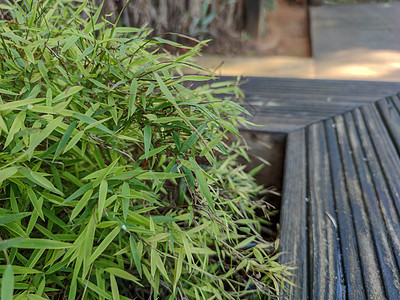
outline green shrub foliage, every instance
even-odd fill
[[[235,160],[240,155],[246,155],[237,142],[228,144],[225,138],[228,133],[238,134],[236,127],[242,120],[238,115],[244,111],[234,100],[215,96],[230,93],[240,97],[239,89],[230,83],[198,84],[209,82],[210,76],[182,75],[181,68],[191,69],[192,74],[203,70],[190,62],[190,57],[199,52],[203,42],[190,49],[158,37],[148,39],[149,29],[119,28],[105,19],[99,20],[100,9],[94,9],[88,1],[26,0],[1,5],[0,40],[0,249],[1,299],[60,299],[181,299],[241,299],[250,295],[272,297],[284,281],[285,269],[276,262],[276,249],[262,240],[259,231],[264,219],[256,216],[256,209],[263,210],[265,202],[254,197],[262,190]],[[175,58],[163,49],[165,45],[180,48],[182,54]]]

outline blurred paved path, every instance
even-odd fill
[[[214,68],[224,62],[222,66],[217,73],[223,75],[236,75],[282,77],[333,79],[373,80],[390,81],[400,81],[400,2],[392,3],[366,4],[330,5],[310,8],[312,49],[313,49],[313,58],[303,58],[276,56],[260,57],[230,57],[204,56],[199,59],[200,64]]]

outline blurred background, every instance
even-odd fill
[[[197,63],[212,69],[219,75],[236,75],[307,78],[399,81],[400,75],[400,2],[393,2],[385,0],[375,1],[339,0],[164,0],[134,0],[130,2],[114,0],[106,0],[103,7],[103,15],[114,13],[114,17],[126,6],[120,20],[122,26],[149,27],[154,29],[153,34],[181,42],[190,44],[189,40],[166,34],[172,32],[183,34],[202,40],[211,40],[203,54],[197,58]]]

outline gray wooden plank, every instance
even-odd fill
[[[382,170],[383,170],[388,189],[392,195],[392,198],[395,199],[394,204],[397,209],[397,212],[400,216],[400,184],[399,180],[400,176],[400,157],[396,150],[394,145],[389,136],[389,134],[382,120],[375,109],[373,105],[367,105],[360,108],[360,112],[362,112],[364,119],[369,120],[366,123],[370,135],[375,147],[377,156],[379,157]]]
[[[274,97],[269,95],[267,91],[266,93],[260,92],[256,93],[246,92],[246,98],[244,104],[252,105],[257,106],[284,105],[290,105],[288,104],[296,105],[300,105],[304,103],[307,105],[322,105],[328,107],[340,107],[345,106],[345,107],[364,104],[362,103],[368,102],[365,97],[355,96],[338,97],[334,97],[302,95],[297,95],[293,96],[289,95],[285,95],[284,101],[281,94],[279,97]]]
[[[332,114],[337,114],[359,106],[360,105],[356,105],[348,106],[349,105],[341,106],[337,106],[333,107],[322,104],[319,105],[316,103],[311,104],[307,103],[300,103],[294,104],[284,103],[280,103],[275,105],[260,107],[248,107],[249,112],[253,109],[257,111],[257,115],[274,113],[272,114],[292,114],[295,116],[310,115],[315,117],[317,122],[321,119],[316,119]]]
[[[372,242],[374,243],[379,264],[379,268],[387,296],[400,296],[399,291],[396,285],[400,286],[399,277],[399,272],[396,260],[393,254],[393,249],[388,238],[389,233],[386,228],[384,217],[380,208],[380,203],[388,199],[380,199],[377,197],[375,184],[372,179],[373,175],[376,175],[377,170],[371,169],[369,163],[366,158],[365,149],[362,148],[363,143],[359,136],[360,132],[365,140],[367,138],[365,134],[367,130],[363,123],[362,119],[358,118],[354,120],[351,113],[344,116],[350,142],[353,159],[358,175],[367,216],[371,225]],[[355,124],[358,123],[358,133]],[[369,159],[374,160],[374,158]]]
[[[353,221],[353,217],[346,184],[344,177],[344,172],[343,161],[340,154],[339,146],[336,131],[336,125],[332,119],[328,119],[325,123],[326,136],[328,145],[328,152],[330,164],[332,184],[338,231],[338,235],[341,251],[346,295],[348,299],[365,299],[366,296],[362,278],[358,246],[357,243],[355,229]]]
[[[312,278],[312,283],[310,287],[310,298],[315,299],[319,298],[326,299],[341,299],[344,297],[345,287],[343,281],[343,277],[340,248],[337,229],[337,219],[335,211],[331,182],[329,162],[325,132],[323,123],[317,123],[312,125],[308,129],[308,136],[307,140],[308,148],[308,172],[309,204],[310,202],[309,217],[310,262],[309,266]]]
[[[384,254],[385,260],[385,264],[390,264],[391,270],[386,274],[392,274],[392,278],[387,279],[395,285],[394,292],[389,292],[392,296],[397,295],[400,299],[400,284],[399,280],[400,264],[400,217],[397,212],[396,205],[400,200],[397,198],[390,192],[391,188],[388,184],[387,176],[382,168],[386,163],[381,161],[381,159],[377,151],[381,151],[379,145],[374,145],[376,143],[371,137],[367,129],[360,109],[353,113],[355,124],[359,133],[361,143],[364,153],[363,160],[368,164],[371,183],[372,184],[376,194],[375,200],[377,208],[375,212],[380,212],[382,220],[386,229],[385,236],[382,238],[386,241],[390,242],[388,253]],[[391,166],[395,168],[397,166]]]
[[[373,238],[371,232],[371,226],[363,199],[363,193],[354,162],[352,153],[352,149],[349,142],[343,116],[341,115],[334,118],[337,134],[341,157],[343,162],[344,176],[346,184],[346,189],[348,194],[355,232],[355,238],[357,241],[359,253],[361,269],[357,270],[358,266],[349,266],[356,268],[350,272],[361,272],[363,276],[363,281],[367,299],[386,299],[376,251],[372,242]]]
[[[284,176],[280,227],[281,235],[280,252],[281,250],[280,263],[287,264],[297,267],[293,272],[292,282],[297,286],[290,285],[286,285],[286,293],[288,298],[293,299],[306,299],[308,295],[308,259],[307,255],[308,251],[307,224],[306,180],[299,180],[299,178],[305,178],[306,174],[306,158],[305,135],[303,128],[288,135],[287,140],[285,167]]]
[[[396,82],[349,81],[339,80],[298,79],[290,78],[249,77],[248,77],[246,77],[242,86],[244,90],[248,89],[253,91],[258,90],[271,91],[271,92],[287,94],[291,93],[304,94],[318,94],[327,96],[334,95],[358,95],[371,97],[377,99],[381,97],[393,94],[400,90],[400,83]]]
[[[400,101],[398,97],[394,96],[395,97],[383,99],[377,102],[376,104],[382,116],[382,118],[388,130],[392,140],[394,141],[398,153],[400,153]]]
[[[285,99],[285,101],[298,102],[310,101],[311,102],[318,102],[325,103],[323,102],[342,103],[370,103],[387,96],[392,94],[381,93],[377,95],[369,94],[363,95],[359,94],[355,91],[352,93],[349,93],[345,95],[326,94],[322,90],[320,94],[318,93],[307,93],[303,91],[299,90],[292,93],[278,92],[280,91],[275,92],[267,89],[263,90],[252,89],[250,90],[244,89],[245,97],[246,101],[259,101],[278,100]]]

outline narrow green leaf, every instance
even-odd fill
[[[151,257],[152,275],[154,279],[156,269],[152,270],[155,266],[160,272],[163,276],[166,281],[169,282],[171,281],[169,276],[168,275],[164,265],[162,261],[160,256],[154,248],[152,248],[151,251]]]
[[[31,91],[30,92],[27,98],[25,99],[32,99],[36,98],[36,96],[40,93],[41,89],[41,86],[39,85],[35,85]]]
[[[138,83],[136,78],[135,77],[132,81],[130,88],[129,102],[128,111],[128,115],[129,117],[133,115],[133,114],[136,110],[135,99],[136,99],[137,89]]]
[[[33,269],[26,267],[16,266],[14,266],[12,267],[14,274],[28,275],[31,274],[36,274],[41,273],[41,272],[35,269]],[[7,266],[5,265],[0,265],[0,272],[4,273]]]
[[[20,111],[14,120],[7,136],[3,149],[4,149],[10,144],[13,139],[15,134],[20,131],[21,128],[23,127],[25,118],[26,116],[26,112],[24,111]],[[0,106],[1,108],[1,104]]]
[[[201,169],[194,158],[190,157],[189,159],[197,180],[198,181],[200,190],[204,196],[208,204],[213,211],[214,211],[214,206],[211,194],[208,185]]]
[[[157,234],[148,238],[147,241],[147,242],[152,243],[157,242],[164,241],[168,239],[170,235],[169,233],[160,233],[158,234]]]
[[[174,96],[172,94],[169,90],[167,86],[162,79],[157,73],[154,73],[154,75],[159,85],[161,90],[166,97],[167,99],[174,107],[179,116],[185,120],[187,120],[187,117],[183,112],[177,103]]]
[[[141,32],[146,30],[148,29],[144,29],[132,27],[116,27],[115,32],[122,33],[134,33]]]
[[[23,49],[29,63],[33,63],[33,65],[36,61],[31,50],[26,47],[23,48],[25,49]]]
[[[43,199],[43,197],[40,197],[40,199],[37,199],[37,197],[35,193],[32,189],[33,188],[28,188],[27,190],[28,196],[30,200],[36,211],[42,220],[45,221],[42,209]]]
[[[109,88],[109,87],[98,81],[94,79],[90,78],[87,79],[90,81],[98,87],[102,88],[103,89],[108,90]]]
[[[180,278],[182,272],[182,268],[184,257],[184,249],[180,247],[179,252],[178,260],[175,266],[175,273],[173,286],[173,290],[175,291]]]
[[[259,171],[265,167],[265,164],[260,164],[260,165],[254,168],[247,173],[251,176],[255,176]]]
[[[154,177],[160,180],[181,178],[185,176],[184,174],[174,173],[155,172],[149,171],[136,176],[137,179],[148,179],[146,180],[154,179]]]
[[[96,260],[105,250],[114,239],[119,233],[120,231],[120,227],[116,227],[104,238],[102,242],[96,249],[91,256],[89,260],[89,262],[90,264]]]
[[[92,51],[96,48],[93,46],[89,46],[89,47],[85,49],[82,53],[75,61],[76,62],[81,61],[83,59],[92,52],[94,52]],[[87,1],[89,0],[85,0]]]
[[[86,133],[84,131],[80,131],[75,135],[74,135],[70,141],[68,143],[63,152],[63,154],[67,152],[71,149],[80,141],[81,141],[82,136]]]
[[[120,296],[118,286],[114,275],[112,274],[110,274],[110,282],[112,294],[113,300],[119,300],[120,298]]]
[[[160,223],[177,222],[178,220],[178,219],[166,216],[158,215],[151,215],[152,220],[156,223]]]
[[[101,288],[90,281],[88,280],[83,280],[80,278],[78,278],[79,283],[84,287],[86,287],[86,286],[91,290],[96,293],[100,296],[104,298],[109,300],[113,300],[112,295],[108,294],[103,288]],[[103,299],[99,297],[98,299]]]
[[[25,232],[26,236],[29,236],[33,229],[36,224],[38,217],[39,217],[37,213],[35,212],[32,214],[27,227]]]
[[[85,0],[74,13],[74,17],[78,16],[87,6],[88,0]]]
[[[17,173],[18,172],[18,168],[14,167],[10,167],[2,170],[0,170],[0,188],[1,186],[3,181],[10,177],[11,177]]]
[[[12,247],[16,247],[19,243],[25,239],[24,237],[16,237],[18,238],[14,238],[6,240],[1,240],[0,243],[0,251],[2,251]]]
[[[71,195],[66,199],[65,200],[63,203],[64,204],[68,202],[73,200],[82,195],[92,188],[92,184],[91,182],[81,187],[77,190]]]
[[[61,48],[61,52],[65,52],[66,51],[76,43],[76,42],[79,38],[78,36],[72,35],[67,41],[64,45],[62,49]]]
[[[144,145],[145,155],[144,155],[146,159],[148,159],[150,150],[152,134],[152,130],[150,125],[146,125],[144,129]],[[140,159],[142,159],[141,157]]]
[[[9,32],[5,32],[7,33],[1,33],[0,35],[5,36],[13,40],[17,40],[25,44],[29,44],[31,42],[27,40],[20,37],[21,36],[14,35],[16,34]]]
[[[46,283],[46,280],[44,275],[43,278],[40,283],[36,291],[36,295],[41,296],[43,294]],[[44,299],[48,299],[46,298],[41,298]]]
[[[64,196],[63,193],[56,189],[50,181],[40,174],[36,172],[28,171],[22,170],[24,169],[19,169],[19,172],[27,178],[33,182],[52,192],[57,194],[61,196]]]
[[[0,94],[4,94],[9,95],[16,96],[19,94],[9,91],[10,90],[0,89]],[[1,105],[0,107],[1,109]]]
[[[33,152],[40,143],[47,138],[48,138],[51,133],[62,123],[63,119],[64,118],[60,116],[53,120],[49,122],[45,129],[44,129],[39,133],[31,143],[28,149],[28,152],[32,154]]]
[[[14,287],[14,275],[12,267],[9,263],[6,267],[2,277],[1,294],[1,299],[4,300],[11,300],[13,299]]]
[[[235,246],[235,249],[240,249],[253,242],[257,237],[255,236],[251,236],[247,238]]]
[[[122,200],[122,207],[124,220],[126,220],[128,214],[129,206],[129,198],[127,197],[123,197]],[[123,184],[121,189],[122,195],[128,195],[130,194],[130,190],[129,183],[125,181]]]
[[[142,272],[141,263],[140,253],[138,252],[137,245],[135,239],[135,238],[132,234],[130,237],[130,244],[131,254],[134,261],[136,267],[138,271],[140,276],[142,276]]]
[[[110,118],[105,118],[92,123],[92,124],[87,125],[84,129],[86,131],[87,131],[92,128],[95,127],[97,127],[103,123],[104,123],[111,119],[113,117],[108,117]]]
[[[66,131],[58,144],[57,148],[54,155],[53,162],[61,152],[63,149],[67,144],[73,132],[73,131],[76,127],[78,122],[77,121],[73,121],[68,127]]]
[[[213,149],[220,141],[225,135],[226,131],[224,132],[222,132],[215,137],[212,141],[208,143],[208,146],[204,146],[206,147],[201,151],[200,156],[203,156]]]
[[[7,133],[9,132],[6,124],[2,116],[0,114],[0,134],[2,129],[5,133],[9,134]]]
[[[68,88],[63,92],[56,96],[53,100],[53,102],[57,102],[65,98],[72,96],[77,93],[83,89],[83,86],[73,86],[69,88]]]
[[[70,220],[72,221],[86,205],[88,201],[92,195],[93,193],[93,189],[89,189],[82,197],[77,204],[73,210],[71,214]]]
[[[37,98],[35,99],[28,99],[16,101],[9,102],[4,104],[0,104],[0,111],[8,110],[17,108],[23,106],[31,104],[34,104],[42,101],[46,99],[44,98]],[[1,89],[0,91],[1,93]]]
[[[81,121],[82,121],[90,125],[91,124],[98,121],[98,120],[92,118],[86,115],[79,113],[76,112],[72,114],[72,117],[74,117]],[[114,133],[109,129],[103,125],[101,124],[100,124],[95,127],[105,132],[106,133],[111,134],[113,135]]]
[[[139,157],[140,160],[145,158],[147,159],[163,151],[169,147],[169,145],[164,145],[166,146],[162,146],[157,148],[150,151],[146,154],[146,153]]]
[[[2,225],[10,223],[24,218],[31,215],[33,213],[29,212],[22,212],[24,213],[9,214],[11,215],[1,214],[0,217],[0,225]]]
[[[180,150],[182,151],[180,152],[185,152],[195,144],[199,138],[199,135],[195,132],[193,132],[189,138],[184,142]],[[204,131],[207,125],[207,123],[205,123],[202,125],[197,129],[200,134],[202,134]]]
[[[87,25],[83,31],[83,33],[89,34],[88,33],[94,30],[93,25],[93,24],[97,24],[97,21],[100,15],[104,2],[101,2],[101,3],[97,9],[97,10],[94,16],[89,20],[88,19]]]
[[[102,217],[104,208],[105,208],[105,203],[107,195],[108,186],[108,182],[106,180],[102,180],[104,181],[101,181],[99,189],[98,210],[98,220],[100,221]]]
[[[43,61],[42,60],[38,60],[38,67],[39,71],[43,78],[48,78],[48,75],[46,67]],[[50,90],[51,92],[51,89],[47,89]]]
[[[181,142],[179,134],[175,131],[173,131],[173,138],[178,151],[182,152],[181,149]]]
[[[108,267],[110,268],[106,268],[105,271],[108,272],[113,275],[121,278],[127,280],[129,280],[138,284],[141,286],[143,286],[139,283],[139,279],[126,271],[118,268],[112,267]]]
[[[27,238],[22,241],[16,246],[17,248],[30,249],[64,249],[73,247],[73,245],[68,243],[52,240],[43,239],[35,238]]]
[[[83,273],[83,277],[85,278],[89,269],[90,264],[89,260],[92,253],[93,244],[95,235],[96,228],[96,224],[95,215],[92,215],[88,224],[86,227],[86,232],[85,237],[83,254],[84,256]]]

